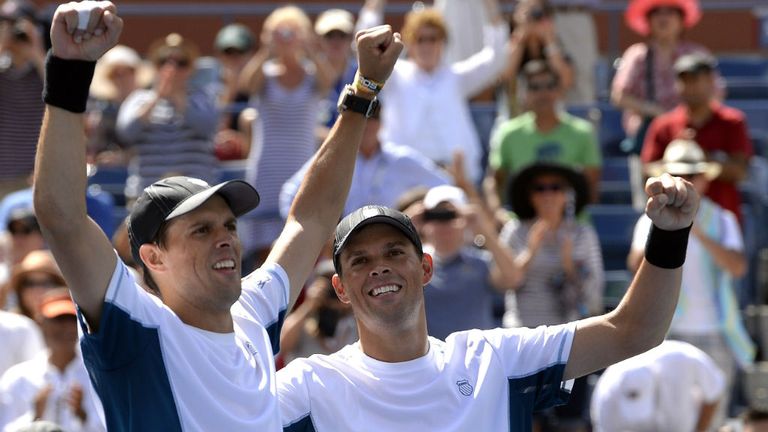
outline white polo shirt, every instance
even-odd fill
[[[725,376],[707,354],[689,343],[667,340],[657,347],[644,353],[608,367],[599,379],[594,391],[591,403],[591,415],[595,432],[637,431],[691,432],[695,429],[702,403],[712,403],[721,398],[725,389]]]
[[[472,431],[531,431],[532,412],[567,402],[571,382],[563,383],[562,378],[571,347],[576,324],[572,323],[553,327],[477,330],[453,333],[444,342],[434,338],[429,339],[430,348],[426,355],[414,360],[396,363],[385,363],[366,356],[357,342],[329,356],[314,355],[307,359],[297,359],[277,373],[278,389],[284,431],[322,432],[359,431],[375,432]]]
[[[234,332],[225,334],[206,331],[183,323],[176,314],[159,300],[139,287],[127,267],[119,259],[107,291],[98,332],[88,335],[84,318],[79,314],[82,332],[81,344],[84,361],[94,387],[103,404],[107,430],[166,431],[279,431],[281,426],[276,395],[274,354],[278,350],[279,336],[288,300],[288,277],[284,270],[275,264],[265,266],[243,279],[241,296],[232,307]]]

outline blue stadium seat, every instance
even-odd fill
[[[768,100],[737,100],[729,99],[724,102],[728,106],[739,109],[745,113],[748,127],[751,131],[756,130],[761,130],[768,134]]]
[[[718,69],[721,75],[726,78],[737,77],[742,77],[763,78],[768,77],[768,59],[754,56],[726,56],[718,58]]]
[[[600,191],[599,203],[603,204],[631,204],[632,200],[629,163],[626,156],[611,156],[603,159],[602,173],[599,187]]]
[[[231,161],[222,162],[220,166],[220,171],[219,180],[220,182],[232,180],[244,180],[245,176],[246,168],[246,160],[237,160]]]
[[[615,107],[607,103],[599,103],[598,139],[604,156],[619,156],[623,154],[618,146],[626,136],[622,124],[622,112]]]
[[[763,99],[768,99],[768,79],[764,78],[754,78],[735,77],[731,78],[726,78],[726,95],[728,99],[765,100]]]
[[[626,258],[630,248],[635,223],[641,214],[630,205],[589,205],[588,210],[592,222],[597,232],[601,247],[605,270],[626,270]]]

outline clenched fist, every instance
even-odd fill
[[[358,64],[360,74],[367,78],[383,83],[388,79],[403,48],[403,44],[399,33],[394,33],[390,25],[382,25],[358,32],[356,36],[356,40],[358,51]]]
[[[646,183],[645,190],[649,198],[647,202],[645,212],[655,226],[664,230],[671,231],[686,228],[693,223],[699,204],[700,198],[692,184],[678,177],[674,177],[668,174],[663,174],[662,176],[649,178]]]
[[[113,3],[108,1],[83,1],[81,2],[71,2],[58,6],[55,12],[51,29],[52,53],[57,57],[64,59],[95,61],[111,48],[116,45],[123,27],[123,20],[116,15],[116,9]]]

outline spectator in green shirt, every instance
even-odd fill
[[[523,167],[537,161],[557,162],[582,170],[588,181],[591,202],[597,202],[601,165],[601,154],[592,125],[585,120],[572,116],[561,109],[563,94],[561,82],[557,74],[542,61],[531,61],[524,68],[526,94],[525,99],[527,111],[521,115],[507,121],[500,126],[492,139],[489,163],[500,197],[506,197],[505,188],[509,176],[513,175]]]

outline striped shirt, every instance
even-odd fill
[[[573,258],[578,270],[578,281],[566,284],[561,257],[562,241],[553,241],[552,234],[546,237],[525,274],[523,285],[516,290],[506,292],[506,312],[504,318],[504,327],[550,325],[564,323],[577,318],[585,312],[583,308],[588,305],[593,309],[601,302],[604,278],[604,272],[601,253],[597,235],[593,227],[587,224],[578,223],[573,226]],[[503,243],[509,245],[516,256],[527,249],[529,232],[534,221],[522,221],[514,220],[507,223],[503,229],[500,238]],[[562,225],[554,235],[555,239],[562,239],[565,229]]]
[[[44,109],[44,104],[41,98],[43,84],[35,67],[31,65],[21,68],[12,68],[0,70],[0,180],[15,179],[31,174],[33,169],[37,143]]]
[[[308,66],[303,82],[293,89],[286,89],[278,81],[275,63],[268,63],[264,65],[265,83],[262,93],[257,96],[255,100],[259,115],[261,134],[254,133],[253,143],[246,173],[246,180],[258,190],[261,200],[259,206],[244,219],[243,239],[247,250],[255,250],[268,246],[277,238],[283,227],[283,221],[279,213],[279,195],[283,184],[311,158],[317,148],[314,133],[318,120],[319,97],[315,88],[315,76],[313,70]]]
[[[120,139],[135,150],[135,155],[129,163],[129,176],[126,187],[126,196],[137,197],[144,188],[156,181],[171,174],[196,177],[213,184],[218,178],[218,163],[213,151],[213,138],[219,118],[213,95],[202,90],[193,90],[187,96],[187,105],[183,112],[176,109],[172,103],[166,100],[160,100],[153,109],[146,122],[137,117],[141,108],[155,98],[155,90],[137,90],[130,95],[121,106],[117,122],[117,132]]]

